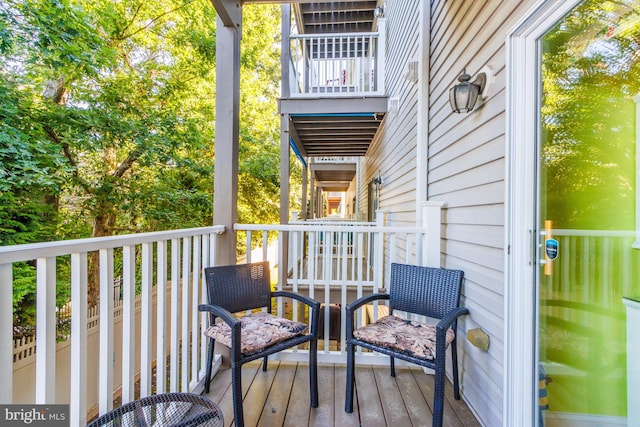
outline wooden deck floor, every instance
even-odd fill
[[[428,426],[432,425],[433,377],[424,373],[420,368],[396,367],[396,378],[390,377],[388,367],[378,366],[363,366],[356,369],[356,395],[353,414],[347,414],[344,409],[346,365],[319,363],[319,408],[309,408],[308,365],[304,363],[270,361],[268,371],[264,373],[258,360],[243,366],[244,417],[246,427],[259,426],[269,427],[282,426],[299,426],[340,427],[359,426],[368,427],[391,426],[395,427]],[[229,368],[222,368],[213,379],[208,397],[220,406],[223,412],[226,426],[233,426],[233,410],[231,394],[231,377]],[[453,399],[452,385],[447,381],[444,417],[444,426],[480,426],[464,402]]]

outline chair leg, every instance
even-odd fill
[[[206,369],[205,384],[204,391],[207,395],[209,393],[210,387],[212,368],[213,361],[214,355],[215,341],[211,338],[209,338],[208,354],[207,361]]]
[[[310,400],[310,404],[312,408],[317,408],[319,404],[318,391],[317,361],[317,340],[311,340],[310,343],[309,356],[309,360]]]
[[[395,358],[392,356],[390,356],[390,373],[391,377],[395,377],[396,376],[395,369]]]
[[[454,391],[454,398],[457,400],[460,400],[459,381],[458,365],[457,354],[457,349],[456,340],[454,339],[451,346],[452,362],[453,385]]]
[[[440,367],[437,367],[435,371],[434,384],[434,397],[433,418],[432,427],[441,427],[443,422],[444,401],[445,375],[445,371],[444,366]]]
[[[345,406],[345,411],[348,413],[352,413],[353,411],[354,389],[355,385],[355,372],[354,368],[355,360],[355,347],[352,343],[347,343],[347,364],[346,383]]]
[[[263,358],[262,371],[265,372],[267,371],[268,363],[268,356],[266,356]]]
[[[232,362],[232,392],[235,423],[235,427],[244,427],[243,408],[242,383],[241,378],[241,364],[236,364]]]

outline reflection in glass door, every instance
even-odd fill
[[[626,339],[640,340],[640,335],[627,338],[624,296],[640,295],[640,251],[636,231],[640,226],[635,216],[640,207],[637,180],[639,168],[638,142],[640,137],[636,122],[637,96],[640,92],[640,0],[598,1],[583,2],[542,38],[540,45],[541,61],[541,80],[538,229],[540,251],[538,277],[538,374],[540,426],[567,426],[627,425],[627,396]]]

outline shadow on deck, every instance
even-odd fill
[[[256,361],[243,365],[243,384],[245,425],[270,427],[279,426],[335,426],[344,427],[355,426],[378,427],[432,426],[433,376],[425,374],[421,368],[396,367],[396,377],[392,379],[387,366],[358,366],[356,372],[356,395],[353,414],[347,414],[344,409],[346,365],[322,363],[318,366],[319,386],[319,408],[309,408],[308,367],[307,363],[283,362],[270,360],[267,372],[261,370],[260,362]],[[226,426],[233,426],[233,413],[230,369],[223,368],[214,377],[211,384],[211,392],[206,396],[219,405],[223,412]],[[465,402],[454,400],[451,384],[447,381],[444,417],[444,426],[480,426]]]

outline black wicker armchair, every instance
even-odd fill
[[[209,313],[209,326],[205,333],[209,338],[208,358],[206,375],[205,392],[209,392],[215,340],[230,348],[235,425],[239,427],[244,426],[242,401],[241,366],[250,361],[263,358],[263,371],[267,370],[268,355],[308,342],[309,346],[310,400],[311,407],[318,407],[317,356],[317,346],[320,303],[301,295],[283,291],[271,291],[269,267],[270,263],[266,262],[205,268],[209,304],[200,305],[198,310]],[[309,307],[308,317],[309,324],[296,322],[271,315],[272,297],[282,297],[291,298]],[[233,313],[244,313],[249,310],[254,312],[237,318]],[[223,320],[216,323],[216,318]]]
[[[433,426],[441,427],[443,418],[446,347],[451,345],[453,375],[454,397],[459,400],[458,368],[455,331],[458,317],[469,313],[468,309],[459,306],[460,292],[464,272],[457,270],[453,270],[398,264],[391,264],[391,276],[388,294],[376,294],[363,297],[348,305],[346,311],[347,367],[345,411],[350,413],[353,409],[355,374],[355,347],[359,346],[385,354],[390,356],[391,375],[395,376],[394,357],[435,370],[435,384],[433,418]],[[389,315],[381,318],[375,323],[354,330],[354,315],[357,309],[376,300],[389,300]],[[436,326],[402,318],[394,315],[394,310],[440,319]]]

